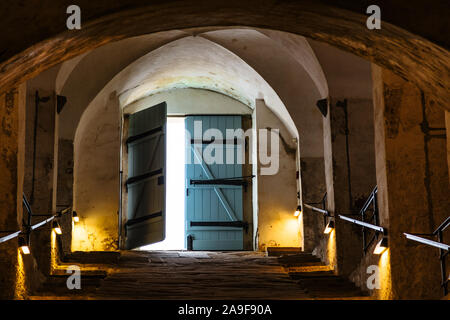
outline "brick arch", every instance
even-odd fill
[[[362,57],[390,70],[415,84],[423,90],[433,95],[445,108],[450,109],[447,104],[449,93],[446,87],[450,72],[450,56],[447,50],[427,40],[383,21],[381,30],[367,30],[365,22],[368,16],[327,5],[325,0],[320,3],[305,1],[294,2],[288,1],[229,1],[225,6],[218,1],[192,1],[188,3],[179,1],[161,1],[145,6],[143,1],[135,1],[129,0],[108,9],[100,9],[87,1],[80,1],[79,6],[86,9],[88,20],[84,21],[80,31],[65,30],[65,10],[56,12],[54,7],[48,12],[55,17],[55,23],[51,22],[46,31],[49,37],[18,53],[0,64],[0,86],[3,91],[10,87],[18,84],[63,61],[110,42],[134,36],[167,30],[184,29],[194,33],[202,28],[211,26],[226,27],[234,26],[263,28],[290,32],[328,43]],[[106,1],[104,7],[109,8]]]

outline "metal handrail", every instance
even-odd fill
[[[373,222],[374,225],[379,225],[378,212],[377,193],[378,189],[376,185],[373,190],[362,207],[359,213],[363,222]],[[365,255],[368,249],[377,238],[377,234],[376,231],[368,241],[367,238],[367,232],[364,226],[362,230],[363,251]],[[367,219],[366,214],[369,209],[372,204],[372,215]]]
[[[328,218],[334,218],[326,208],[326,206],[327,192],[325,192],[320,202],[317,202],[308,204],[304,203],[303,206],[315,212],[321,213],[323,216],[323,222],[324,226],[327,226],[328,224],[327,222]],[[322,207],[324,208],[318,208],[314,206],[311,205],[314,204],[322,204]]]
[[[431,240],[423,237],[418,236],[417,234],[411,233],[403,233],[409,241],[410,240],[411,240],[424,244],[448,251],[450,250],[450,245],[448,245],[442,242],[438,241]]]
[[[34,230],[50,222],[56,218],[58,218],[63,214],[70,212],[72,208],[68,207],[60,211],[53,215],[39,215],[33,214],[31,207],[25,195],[23,193],[23,204],[27,210],[28,214],[27,220],[28,222],[23,221],[23,226],[25,230],[13,231],[15,232],[9,231],[5,231],[2,233],[9,232],[13,232],[0,238],[0,243],[8,241],[17,237],[22,233],[26,233],[28,235]],[[40,216],[44,216],[49,217],[44,220],[33,225],[31,225],[31,221],[32,217],[37,217]]]
[[[329,212],[326,210],[315,207],[305,203],[304,205],[303,203],[304,207],[311,209],[313,211],[315,211],[321,213],[325,215],[329,215]]]
[[[384,236],[388,235],[387,234],[387,229],[379,225],[378,212],[377,199],[377,195],[378,189],[376,185],[363,205],[358,214],[350,214],[353,216],[360,216],[362,220],[351,218],[345,215],[339,215],[340,218],[346,221],[362,226],[362,245],[364,254],[366,254],[368,249],[378,237],[380,233]],[[367,240],[367,229],[373,230],[373,234],[369,240]],[[372,210],[373,212],[371,216],[367,218],[366,214],[369,209],[372,204]]]
[[[343,215],[339,215],[340,218],[349,222],[360,225],[360,226],[369,228],[381,233],[385,234],[386,233],[386,229],[380,226],[379,226],[372,224],[367,223],[359,220],[348,217]]]
[[[433,232],[433,235],[438,235],[438,233],[444,231],[450,224],[450,216],[448,217],[447,217],[445,221]]]
[[[446,271],[446,257],[449,255],[450,245],[445,244],[443,241],[443,232],[450,224],[450,215],[444,221],[433,233],[429,234],[418,234],[404,233],[407,239],[422,243],[434,247],[439,248],[440,254],[441,278],[441,286],[445,297],[448,293],[448,288],[449,278]],[[421,237],[419,235],[427,236],[432,237],[437,237],[437,241],[436,241]]]

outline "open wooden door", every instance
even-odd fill
[[[128,177],[126,181],[127,193],[127,211],[125,227],[125,249],[132,249],[165,240],[165,202],[166,150],[166,104],[165,102],[130,115],[126,144],[128,151]]]
[[[187,249],[192,250],[243,250],[243,231],[248,228],[248,223],[243,221],[243,193],[242,164],[237,162],[238,146],[236,141],[218,140],[210,141],[190,139],[186,141],[189,161],[186,165],[186,221]],[[213,128],[217,129],[222,133],[222,137],[226,137],[226,129],[234,130],[243,128],[241,116],[207,116],[186,116],[186,130],[190,133],[190,137],[194,137],[194,122],[198,121],[202,123],[202,137],[206,130]],[[233,149],[234,159],[231,163],[215,163],[209,164],[202,160],[203,150],[212,143],[218,143],[217,148],[221,148],[224,156],[228,147]]]

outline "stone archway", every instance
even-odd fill
[[[48,15],[58,17],[49,28],[47,39],[39,42],[19,53],[14,54],[0,65],[0,87],[5,91],[10,87],[18,84],[63,61],[110,42],[133,36],[167,30],[185,29],[194,34],[202,28],[212,26],[223,27],[237,26],[265,28],[295,33],[328,43],[372,61],[414,83],[423,90],[432,94],[444,107],[449,95],[444,83],[449,79],[450,68],[448,64],[450,58],[448,51],[423,38],[388,23],[384,22],[381,30],[371,31],[366,28],[364,12],[358,13],[336,8],[323,3],[312,3],[308,1],[293,2],[257,1],[230,1],[225,7],[218,1],[184,3],[180,1],[167,1],[144,6],[138,1],[132,1],[119,7],[112,7],[106,11],[83,1],[78,5],[86,7],[88,20],[79,31],[65,31],[64,16],[57,11],[58,7],[54,7]],[[19,51],[23,45],[18,43],[15,50]],[[351,6],[351,10],[358,11]]]

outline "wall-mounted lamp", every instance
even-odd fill
[[[19,235],[18,240],[18,245],[22,254],[26,254],[26,255],[30,254],[30,249],[29,244],[28,237],[27,237],[23,235]]]
[[[60,226],[58,222],[54,220],[52,224],[52,227],[56,234],[61,235],[62,233],[61,227]]]
[[[388,247],[388,238],[385,236],[383,236],[377,244],[373,252],[374,254],[379,255],[383,253]]]
[[[302,210],[300,205],[298,205],[295,212],[294,211],[294,216],[297,217],[300,215]]]
[[[333,230],[335,226],[334,225],[334,221],[332,220],[330,220],[326,226],[324,232],[324,234],[330,234],[332,230]]]
[[[77,212],[73,211],[72,216],[73,216],[73,220],[75,223],[79,222],[79,218],[77,214]]]

